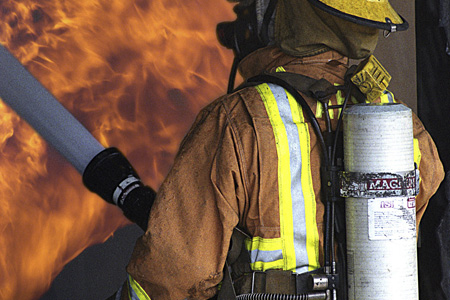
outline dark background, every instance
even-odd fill
[[[450,0],[417,0],[416,6],[417,79],[418,83],[417,90],[418,99],[417,103],[418,113],[425,126],[436,142],[447,176],[436,195],[432,198],[422,221],[420,246],[418,250],[419,260],[419,276],[421,299],[450,299],[450,238],[450,215],[448,204],[450,197],[450,181],[449,177],[450,157],[450,141],[449,137],[450,121],[450,57],[448,51],[448,39],[450,31]]]

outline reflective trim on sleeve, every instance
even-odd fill
[[[419,143],[418,139],[414,138],[413,141],[414,149],[413,154],[414,152],[414,161],[417,167],[417,169],[419,169],[421,160],[421,153],[419,145]],[[421,182],[421,177],[419,173],[419,186]]]
[[[397,102],[394,97],[393,93],[387,90],[384,90],[380,97],[371,102],[376,103],[384,103],[382,104],[391,103],[397,103]],[[371,103],[370,101],[366,100],[366,103]]]
[[[396,103],[394,96],[390,91],[386,90],[385,90],[381,96],[380,95],[381,103]]]
[[[281,238],[266,239],[259,237],[254,237],[251,239],[246,239],[245,242],[246,249],[249,251],[251,260],[251,266],[252,270],[264,271],[270,269],[282,269],[284,265],[283,263],[282,242]]]
[[[118,290],[116,293],[115,300],[120,300],[121,298],[122,291],[123,289],[123,284]]]
[[[316,221],[315,217],[316,213],[315,196],[313,192],[310,164],[310,140],[308,126],[304,121],[302,109],[293,97],[287,94],[283,88],[272,84],[262,84],[256,87],[262,98],[272,126],[276,143],[278,159],[278,174],[280,217],[281,250],[283,263],[283,269],[300,273],[318,268],[318,249],[319,241]],[[262,249],[252,247],[252,257],[257,257],[263,266],[274,258],[273,252],[267,252]]]
[[[146,293],[142,287],[140,286],[138,282],[133,279],[129,274],[128,277],[127,281],[128,285],[128,295],[130,300],[151,300],[151,299]]]
[[[417,167],[418,168],[419,168],[421,160],[421,153],[419,145],[419,143],[418,139],[414,138],[413,140],[414,144],[414,162],[416,163]]]

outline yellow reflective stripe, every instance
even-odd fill
[[[332,109],[327,110],[329,111],[330,119],[334,119],[334,110]],[[331,98],[328,103],[328,106],[331,106],[332,105]]]
[[[318,234],[315,219],[316,210],[310,167],[310,147],[309,132],[304,120],[301,108],[294,98],[281,87],[270,84],[263,84],[256,87],[261,96],[270,120],[274,134],[278,157],[278,171],[281,249],[273,248],[264,250],[256,243],[260,240],[252,240],[250,255],[252,261],[258,269],[276,266],[280,269],[279,260],[283,259],[282,269],[299,272],[305,272],[318,266]]]
[[[417,165],[418,168],[420,166],[421,158],[421,153],[419,145],[419,143],[418,139],[414,138],[414,161]]]
[[[316,204],[315,195],[313,189],[310,160],[310,149],[309,130],[306,124],[301,124],[303,125],[299,128],[300,136],[306,136],[308,138],[300,139],[302,152],[302,157],[304,157],[302,167],[302,185],[304,193],[305,211],[305,220],[307,233],[306,237],[307,237],[306,245],[307,249],[309,266],[309,270],[313,270],[320,267],[319,260],[319,237],[316,219]]]
[[[386,90],[385,90],[380,97],[381,104],[382,103],[396,103],[394,96],[390,91]]]
[[[284,204],[283,208],[286,221],[284,225],[285,238],[284,241],[286,254],[284,258],[286,265],[286,269],[290,271],[294,271],[297,269],[299,257],[297,257],[295,240],[297,227],[295,222],[299,222],[304,223],[301,225],[307,225],[304,220],[295,220],[293,210],[297,203],[294,202],[293,196],[299,196],[297,195],[292,195],[292,184],[297,184],[292,182],[292,164],[289,160],[289,173],[291,180],[289,183],[290,187],[289,194],[283,202]],[[297,102],[290,94],[285,92],[286,94],[291,114],[291,120],[296,126],[298,131],[298,125],[304,121],[302,111]],[[296,136],[296,143],[300,143],[299,133]],[[300,156],[300,161],[303,166],[302,160],[303,155]],[[300,148],[296,150],[300,150],[301,154],[304,150]],[[302,198],[298,199],[302,201]]]
[[[324,110],[323,105],[321,102],[317,101],[316,110],[316,118],[322,118]],[[336,94],[336,97],[337,105],[341,105],[344,103],[345,99],[344,95],[343,97],[343,92],[342,90],[338,90]],[[332,109],[329,110],[330,118],[333,119],[334,119],[334,110]],[[342,109],[340,107],[338,110],[338,117],[340,114]],[[328,103],[329,106],[333,105],[332,104],[331,98]],[[338,86],[340,85],[336,83],[333,85]],[[356,99],[352,99],[355,100],[356,102]]]
[[[345,101],[345,98],[344,91],[340,90],[338,90],[336,94],[337,104],[339,105],[343,105]],[[358,104],[359,103],[355,97],[351,96],[349,100],[350,101],[354,104]],[[340,107],[339,112],[340,115],[342,109]],[[334,85],[339,85],[337,84],[336,84]]]
[[[323,116],[324,110],[323,103],[322,103],[318,101],[316,103],[316,118],[322,118]],[[334,119],[334,111],[332,109],[328,109],[329,113],[331,119]],[[328,103],[329,106],[332,105],[331,98]]]
[[[146,293],[142,287],[140,286],[138,282],[133,279],[129,274],[128,277],[128,286],[129,284],[128,295],[130,300],[151,300],[151,299]]]
[[[336,94],[336,97],[337,105],[343,105],[345,101],[345,96],[344,98],[343,92],[342,90],[338,90]],[[340,116],[342,109],[343,108],[339,108],[338,111],[338,116]],[[336,83],[335,85],[337,85]]]
[[[245,240],[245,246],[248,251],[258,250],[269,251],[273,251],[280,250],[282,247],[282,242],[281,238],[276,238],[268,239],[260,237],[253,237],[253,238]]]
[[[382,94],[381,94],[379,98],[380,100],[379,102],[377,101],[372,101],[372,102],[383,103],[397,103],[397,102],[394,97],[393,93],[388,90],[384,90]],[[371,101],[370,101],[366,99],[365,102],[367,103],[371,103]]]
[[[322,103],[321,103],[317,101],[316,106],[316,115],[315,113],[316,118],[322,118],[323,114],[323,107]]]
[[[303,192],[306,230],[306,247],[309,267],[309,271],[314,270],[320,267],[319,260],[319,237],[316,219],[316,201],[313,188],[310,159],[310,137],[308,125],[304,122],[304,118],[302,110],[298,103],[292,95],[288,93],[288,98],[291,108],[293,121],[297,125],[302,159],[301,174],[301,183]]]
[[[284,260],[282,259],[274,261],[268,262],[255,261],[257,262],[255,262],[250,264],[251,269],[255,271],[264,271],[272,269],[282,269],[284,266]]]
[[[276,72],[286,72],[286,71],[283,66],[280,66],[276,68]]]
[[[288,225],[292,224],[292,214],[286,213],[291,208],[291,192],[290,188],[291,184],[290,169],[290,157],[288,141],[285,126],[281,118],[275,98],[267,84],[262,84],[256,87],[262,98],[272,126],[276,143],[278,158],[278,173],[280,212],[280,230],[282,241],[283,263],[283,270],[290,270],[295,262],[295,251],[293,243],[286,242],[286,239],[291,242],[293,239],[293,227]]]
[[[282,239],[280,238],[267,239],[259,237],[253,237],[253,238],[245,240],[245,248],[249,251],[251,262],[251,266],[252,270],[265,271],[269,269],[282,269],[284,265],[282,257]]]

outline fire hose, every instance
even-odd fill
[[[74,116],[63,107],[52,94],[39,83],[4,46],[0,45],[0,98],[12,108],[20,117],[26,121],[78,171],[82,176],[84,185],[91,191],[101,196],[104,200],[117,206],[122,209],[125,216],[146,231],[149,211],[156,195],[155,191],[142,183],[136,172],[122,153],[116,148],[104,148]]]

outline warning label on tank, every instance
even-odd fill
[[[415,197],[390,197],[388,198],[381,198],[369,199],[368,206],[368,210],[369,240],[391,240],[407,238],[412,238],[416,236],[416,224]]]

